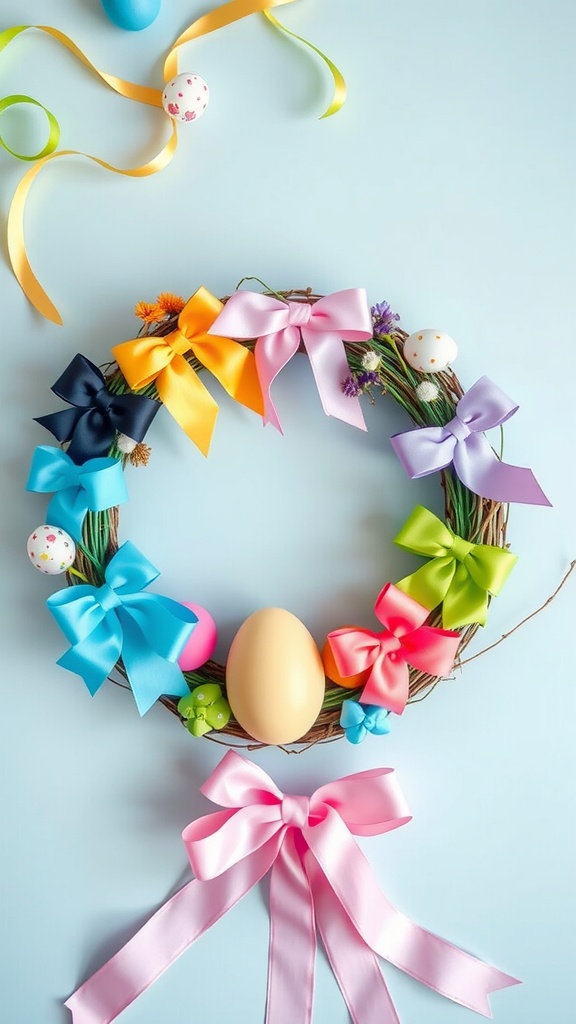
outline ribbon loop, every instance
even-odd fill
[[[183,888],[107,963],[66,1001],[76,1024],[109,1024],[186,949],[272,868],[270,892],[271,919],[267,1024],[310,1024],[312,1009],[316,923],[355,1024],[398,1023],[394,1006],[375,959],[375,953],[446,998],[491,1017],[488,993],[519,983],[516,979],[486,964],[415,924],[390,904],[380,889],[353,835],[380,835],[411,820],[393,769],[371,769],[325,785],[310,796],[311,817],[308,821],[308,797],[283,795],[268,776],[234,751],[228,751],[203,789],[224,790],[227,804],[243,791],[250,802],[233,810],[218,811],[188,826],[182,835],[187,848],[210,840],[211,848],[206,858],[206,882],[196,879]],[[275,794],[280,800],[282,815],[273,826]]]

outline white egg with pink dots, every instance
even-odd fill
[[[182,73],[167,82],[162,97],[162,101],[165,112],[176,121],[187,123],[197,120],[201,117],[209,101],[209,89],[207,83],[198,75],[191,73]]]
[[[446,333],[431,329],[426,329],[411,334],[404,343],[403,353],[405,361],[414,369],[427,373],[436,373],[444,371],[453,363],[459,351],[456,342]]]
[[[38,527],[33,531],[28,540],[27,549],[30,559],[35,568],[47,575],[56,575],[67,571],[73,564],[76,553],[75,543],[68,533],[60,528],[45,524]]]

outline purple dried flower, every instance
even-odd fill
[[[372,321],[375,335],[383,335],[391,333],[395,325],[400,319],[399,315],[391,310],[389,303],[385,302],[375,304],[371,309]]]
[[[378,383],[380,379],[377,371],[364,371],[359,374],[357,379],[358,383],[361,387],[366,387]]]
[[[361,393],[362,389],[357,379],[353,376],[347,376],[341,383],[341,390],[346,397],[358,397]]]

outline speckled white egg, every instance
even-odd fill
[[[27,546],[27,551],[33,566],[43,573],[50,575],[56,575],[67,571],[73,564],[76,553],[75,543],[68,533],[60,528],[49,525],[41,525],[34,530],[28,539]]]
[[[411,334],[404,343],[404,359],[412,368],[421,372],[434,373],[443,371],[456,360],[458,349],[456,342],[446,333],[430,329],[426,329]]]
[[[163,106],[166,113],[175,120],[186,123],[198,120],[204,112],[209,101],[209,89],[207,83],[199,76],[193,73],[182,73],[167,82],[162,97]]]

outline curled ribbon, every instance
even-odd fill
[[[158,402],[145,396],[127,394],[123,395],[114,394],[107,389],[104,378],[99,368],[84,356],[78,353],[51,389],[58,396],[70,404],[72,408],[35,418],[37,422],[46,428],[62,443],[69,441],[68,454],[75,463],[83,463],[95,457],[107,455],[118,432],[126,435],[137,442],[141,442],[160,406]]]
[[[447,998],[490,1018],[489,994],[520,982],[425,930],[392,906],[378,887],[373,872],[353,836],[381,835],[410,821],[410,814],[393,768],[377,768],[347,776],[317,789],[311,797],[283,794],[264,770],[230,750],[200,790],[204,795],[225,808],[188,825],[182,836],[196,877],[170,899],[124,947],[66,1001],[75,1024],[109,1024],[166,970],[170,964],[270,871],[270,947],[266,1021],[270,1024],[311,1024],[316,929],[320,935],[354,1024],[398,1024],[398,1018],[375,954]]]
[[[383,632],[344,627],[331,632],[327,637],[339,674],[345,678],[371,669],[360,699],[362,703],[380,706],[401,715],[409,696],[409,678],[408,665],[435,676],[442,676],[449,673],[453,665],[460,639],[458,633],[423,625],[430,612],[390,583],[383,588],[375,603],[375,615],[386,628]]]
[[[364,289],[347,289],[319,299],[313,304],[284,300],[256,292],[240,291],[231,296],[211,329],[215,333],[223,333],[242,340],[256,338],[255,357],[265,402],[265,420],[281,430],[280,422],[270,394],[270,387],[276,376],[297,351],[302,340],[310,361],[321,401],[325,412],[361,429],[366,429],[359,401],[343,394],[341,384],[350,372],[343,341],[364,341],[372,338],[372,324],[370,311]]]
[[[161,400],[182,428],[204,454],[208,453],[218,410],[218,405],[185,357],[188,351],[216,377],[225,389],[236,401],[261,414],[263,410],[262,396],[253,354],[243,346],[227,337],[215,336],[210,329],[223,307],[221,302],[202,286],[188,301],[179,316],[177,328],[165,337],[142,336],[114,347],[112,353],[131,388],[137,390],[154,382]]]
[[[0,112],[17,102],[31,103],[41,107],[46,113],[49,124],[49,137],[47,145],[35,156],[25,156],[14,151],[0,139],[0,145],[18,159],[36,161],[20,182],[16,190],[9,210],[7,232],[8,253],[14,274],[26,296],[42,316],[58,324],[62,324],[61,315],[31,269],[24,239],[24,211],[29,191],[43,166],[51,160],[67,156],[83,156],[110,172],[132,177],[144,177],[158,172],[169,164],[176,151],[178,139],[176,121],[172,122],[168,141],[154,157],[142,165],[131,168],[119,168],[95,156],[74,150],[63,150],[55,152],[59,137],[59,126],[53,114],[31,97],[23,96],[9,96],[0,101]],[[178,74],[178,55],[180,47],[187,43],[254,13],[263,12],[275,27],[308,46],[325,62],[334,79],[334,97],[322,117],[327,117],[340,109],[346,99],[346,86],[341,73],[325,54],[310,43],[286,29],[269,13],[269,9],[289,3],[294,0],[231,0],[199,18],[181,34],[169,50],[164,63],[164,81],[168,80]],[[43,32],[57,41],[71,53],[91,72],[117,93],[128,99],[162,109],[162,90],[139,85],[109,74],[97,68],[70,38],[55,28],[43,25],[19,25],[0,32],[0,53],[20,34],[31,29]]]
[[[518,559],[516,555],[498,546],[471,543],[458,536],[431,512],[417,505],[393,541],[400,547],[420,555],[429,556],[430,560],[413,573],[396,583],[397,587],[426,608],[433,609],[442,603],[442,623],[445,628],[451,629],[473,623],[486,624],[489,595],[498,595]]]
[[[76,465],[67,453],[58,448],[47,446],[38,446],[34,452],[29,476],[26,487],[29,491],[41,493],[55,493],[46,512],[47,522],[65,530],[76,540],[81,540],[83,522],[88,511],[99,512],[125,502],[128,496],[122,466],[119,460],[108,458],[93,459],[80,466]]]
[[[482,432],[505,423],[519,408],[495,383],[485,376],[474,384],[458,402],[455,416],[443,426],[419,428],[391,436],[391,442],[410,479],[419,478],[443,469],[451,464],[462,483],[477,495],[501,502],[516,502],[550,506],[550,502],[540,487],[531,470],[501,462]]]
[[[81,676],[92,696],[99,689],[121,656],[140,714],[144,715],[162,694],[182,696],[190,693],[186,681],[176,662],[198,619],[190,609],[167,597],[141,592],[158,578],[159,572],[131,542],[125,542],[106,566],[102,587],[80,584],[55,593],[48,598],[47,605],[72,647],[56,662],[62,667]]]

